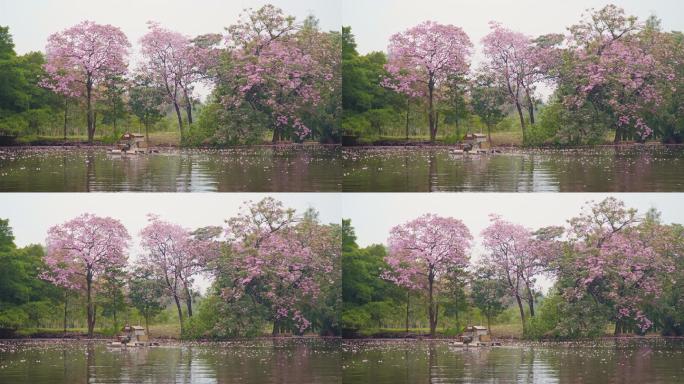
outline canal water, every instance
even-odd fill
[[[675,340],[635,338],[631,339],[603,340],[588,342],[519,344],[497,347],[473,347],[467,348],[444,341],[345,341],[342,346],[342,381],[349,384],[364,383],[382,384],[418,383],[518,383],[571,384],[648,383],[652,384],[684,383],[684,339]]]
[[[12,147],[0,148],[0,192],[68,192],[99,191],[201,192],[211,191],[222,192],[244,191],[255,192],[282,192],[341,191],[340,147],[330,146],[298,146],[276,147],[265,146],[216,150],[196,149],[188,150],[166,149],[154,154],[125,156],[108,154],[106,148]]]
[[[505,150],[501,153],[485,154],[464,154],[447,147],[396,147],[344,148],[342,152],[343,191],[354,192],[435,192],[439,191],[544,192],[673,192],[684,191],[684,146],[629,146],[625,147],[601,147],[561,150],[548,149],[532,150]]]
[[[0,341],[0,383],[24,384],[71,383],[208,383],[341,383],[339,340],[303,339],[286,339],[212,343],[192,343],[168,344],[157,347],[139,348],[110,348],[103,342],[65,341],[56,340],[34,341]]]

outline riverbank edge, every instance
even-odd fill
[[[183,339],[167,337],[157,338],[152,338],[149,340],[163,345],[186,344],[214,344],[240,342],[271,341],[286,341],[290,340],[301,341],[343,341],[342,337],[336,336],[303,335],[305,336],[261,336],[249,338],[209,339]],[[43,342],[66,341],[89,343],[92,342],[102,343],[115,341],[115,338],[101,335],[89,338],[84,334],[82,335],[42,335],[39,337],[28,336],[9,338],[0,338],[0,343],[21,342],[34,342],[38,343]]]
[[[607,341],[649,340],[684,341],[684,336],[640,335],[621,335],[615,336],[611,335],[607,335],[596,338],[568,339],[549,339],[533,340],[511,337],[492,337],[491,342],[505,343],[507,345],[527,345],[550,344],[558,345],[588,342]],[[384,342],[389,343],[398,342],[438,342],[453,343],[459,341],[457,337],[448,337],[442,336],[430,337],[429,335],[424,337],[414,337],[416,338],[406,337],[402,338],[398,337],[383,338],[369,337],[360,337],[356,338],[342,337],[343,342],[361,343],[366,342]]]
[[[208,150],[223,150],[238,149],[261,148],[304,148],[313,147],[330,148],[343,147],[338,143],[333,143],[306,142],[302,143],[273,143],[251,144],[224,146],[220,147],[216,146],[194,146],[172,145],[155,145],[150,147],[150,149],[184,149],[191,150],[195,149]],[[85,142],[65,142],[60,143],[23,143],[15,145],[0,145],[0,150],[5,149],[22,149],[29,148],[33,149],[48,148],[79,149],[111,149],[114,145],[102,142],[89,143]]]
[[[583,145],[565,145],[561,146],[555,145],[543,145],[531,146],[510,144],[508,145],[498,145],[488,149],[486,151],[491,152],[511,150],[575,150],[605,148],[630,148],[651,147],[656,148],[665,147],[684,148],[684,143],[678,144],[665,143],[654,141],[645,143],[633,142],[626,142],[605,144]],[[383,149],[406,148],[430,148],[461,149],[462,144],[458,143],[454,144],[449,144],[437,142],[397,142],[395,143],[371,144],[347,145],[341,144],[342,148],[359,149]]]

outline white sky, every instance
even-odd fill
[[[127,229],[132,237],[130,252],[130,260],[134,261],[140,252],[138,234],[147,224],[146,213],[157,213],[163,219],[192,229],[210,225],[222,226],[225,220],[236,214],[240,205],[247,200],[257,201],[267,196],[271,196],[283,202],[285,206],[294,208],[301,213],[310,206],[319,211],[320,219],[323,223],[341,223],[341,207],[339,203],[339,195],[330,193],[277,193],[273,194],[253,193],[106,193],[87,194],[83,193],[1,193],[0,198],[0,218],[9,220],[15,236],[15,243],[20,247],[32,244],[44,244],[48,228],[87,212],[102,216],[109,216],[120,220]],[[198,279],[198,285],[203,291],[210,283],[205,279]]]
[[[134,46],[147,30],[146,21],[153,20],[159,22],[166,27],[191,36],[207,33],[224,33],[224,28],[236,21],[244,8],[258,8],[265,4],[270,3],[282,9],[287,14],[293,15],[300,20],[310,14],[319,18],[321,26],[324,30],[339,30],[341,22],[341,3],[337,0],[191,0],[0,0],[0,25],[9,25],[18,53],[22,54],[31,51],[43,51],[48,37],[52,33],[63,30],[84,20],[91,20],[99,23],[110,24],[120,27]]]
[[[459,26],[466,32],[477,49],[480,41],[489,31],[488,21],[498,21],[510,28],[531,35],[539,35],[549,33],[565,33],[565,28],[577,22],[586,8],[600,8],[609,3],[613,3],[625,9],[628,14],[638,16],[641,20],[653,14],[661,18],[665,30],[684,30],[684,2],[679,0],[546,0],[373,0],[343,0],[342,23],[346,26],[351,26],[357,42],[359,52],[385,51],[390,36],[427,20]]]
[[[551,225],[566,225],[566,220],[579,214],[584,203],[590,200],[599,201],[611,195],[622,200],[630,207],[636,208],[642,213],[653,207],[661,211],[663,221],[667,223],[684,223],[684,194],[660,193],[630,193],[622,194],[582,193],[413,193],[344,193],[342,197],[342,217],[350,220],[355,230],[358,244],[363,247],[373,244],[385,244],[391,228],[398,224],[404,223],[426,213],[432,213],[444,216],[451,216],[461,220],[469,229],[475,240],[470,261],[476,261],[484,251],[479,234],[489,225],[489,213],[500,214],[505,219],[533,229]],[[549,289],[551,282],[547,279],[540,279],[539,283],[543,290]]]

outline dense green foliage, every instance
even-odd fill
[[[8,220],[0,220],[0,333],[3,329],[10,330],[28,326],[33,327],[39,326],[41,319],[51,312],[54,305],[60,302],[60,293],[58,289],[39,279],[42,263],[43,250],[41,246],[35,245],[19,248],[15,246],[12,230],[9,226]]]
[[[44,62],[43,54],[39,52],[33,52],[18,56],[14,50],[14,44],[8,27],[0,27],[0,136],[14,136],[20,134],[38,134],[44,126],[57,124],[55,113],[59,107],[60,101],[57,96],[39,86],[43,73],[42,66]]]
[[[406,98],[385,88],[381,84],[382,79],[386,76],[385,66],[387,59],[384,52],[373,52],[366,55],[360,55],[356,49],[356,43],[350,27],[342,27],[342,76],[343,80],[342,89],[342,127],[344,135],[367,137],[379,136],[388,133],[387,128],[401,124],[404,118],[407,102]]]
[[[342,281],[342,327],[344,333],[352,334],[364,328],[379,327],[386,323],[386,319],[395,317],[399,308],[404,304],[406,296],[401,289],[380,278],[380,274],[387,266],[383,259],[386,255],[385,247],[381,245],[375,245],[365,248],[359,248],[355,241],[354,231],[349,220],[343,220]]]

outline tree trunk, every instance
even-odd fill
[[[91,338],[94,336],[94,331],[95,319],[94,306],[92,300],[92,281],[93,277],[91,271],[88,271],[86,276],[87,290],[87,319],[88,337]]]
[[[515,297],[520,313],[523,331],[523,335],[527,334],[526,333],[526,322],[523,304],[519,294],[516,293]]]
[[[530,120],[530,124],[533,125],[535,124],[534,111],[534,106],[533,101],[528,89],[526,88],[525,87],[526,96],[528,104],[528,112]]]
[[[528,284],[526,287],[526,288],[528,296],[528,301],[530,312],[530,317],[534,317],[535,316],[534,305],[534,296],[532,291],[529,286]]]
[[[88,143],[92,144],[93,143],[95,127],[94,129],[94,112],[92,106],[92,80],[88,79],[86,84],[87,106],[87,131]]]
[[[149,148],[149,123],[146,123],[144,124],[145,128],[145,139],[147,147]]]
[[[278,141],[282,139],[282,135],[281,134],[280,129],[277,125],[274,129],[272,139],[272,143],[274,144],[278,142]]]
[[[616,126],[614,140],[614,144],[619,144],[623,138],[623,133],[624,135],[623,129],[620,125]]]
[[[67,333],[67,320],[68,300],[68,290],[67,292],[65,288],[64,301],[65,299],[64,308],[64,316],[63,321],[64,333],[64,337],[66,337]]]
[[[406,319],[405,324],[406,332],[408,335],[409,331],[409,318],[410,300],[410,291],[407,290],[407,294],[406,313]]]
[[[64,111],[64,124],[63,128],[64,140],[65,144],[67,141],[67,133],[68,113],[68,100],[65,96]]]
[[[515,104],[519,117],[521,125],[523,139],[522,137],[523,146],[526,142],[526,129],[523,112],[519,101],[517,99],[515,103]]]
[[[488,140],[490,148],[490,150],[492,146],[491,131],[491,124],[487,124],[487,128]]]
[[[276,318],[273,322],[272,336],[274,337],[278,335],[280,330],[280,325],[278,320]]]
[[[188,317],[192,317],[193,314],[192,309],[192,298],[190,289],[186,286],[185,288],[186,298],[186,302]]]
[[[491,338],[492,333],[491,332],[491,315],[487,314],[486,316],[487,324],[487,331]]]
[[[187,91],[184,87],[183,91],[186,103],[185,108],[188,122],[188,126],[189,126],[193,123],[192,116],[192,103]]]
[[[430,336],[433,337],[436,335],[437,316],[437,312],[434,303],[433,293],[434,277],[434,273],[430,272],[428,276],[429,288],[429,305],[428,312],[429,316]]]
[[[534,107],[533,105],[529,105],[528,108],[528,112],[530,119],[530,124],[533,125],[535,124],[534,111]]]
[[[428,84],[428,89],[429,91],[428,96],[429,98],[428,103],[428,107],[430,139],[431,142],[434,142],[436,138],[436,128],[434,110],[433,100],[434,84],[434,80],[430,80]]]
[[[184,137],[183,130],[182,116],[181,113],[180,108],[177,101],[173,100],[175,101],[173,103],[176,114],[178,122],[180,138],[182,144],[183,135]]]
[[[149,315],[148,311],[146,311],[144,316],[145,322],[145,326],[148,337],[150,337],[149,322]]]
[[[183,326],[184,322],[182,310],[182,306],[180,300],[180,299],[177,294],[173,295],[177,309],[179,320],[181,337],[182,337],[184,328]]]
[[[409,127],[410,107],[410,101],[407,97],[406,112],[406,124],[405,129],[406,139],[407,143],[409,139]]]
[[[520,119],[521,127],[523,138],[523,146],[526,141],[526,130],[523,112],[520,103],[519,97],[520,85],[516,82],[517,86],[514,92],[510,79],[507,79],[506,82],[508,92],[511,97],[514,101],[515,106]]]

